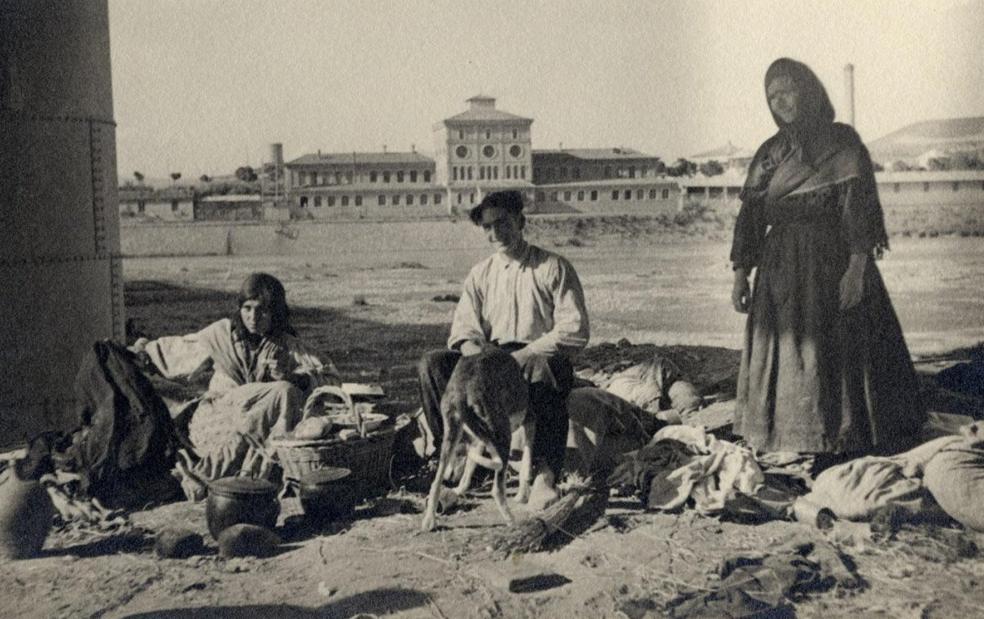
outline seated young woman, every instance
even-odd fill
[[[197,461],[184,454],[175,471],[189,500],[204,498],[207,481],[234,475],[264,476],[269,466],[259,452],[268,438],[289,432],[301,421],[306,397],[316,386],[340,384],[339,374],[330,359],[320,360],[298,337],[290,322],[290,313],[283,284],[276,278],[266,273],[253,273],[246,278],[240,289],[237,306],[231,317],[221,319],[192,334],[138,342],[134,349],[163,376],[169,378],[184,378],[210,365],[215,372],[188,425],[188,434],[198,457]]]

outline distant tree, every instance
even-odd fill
[[[710,160],[710,161],[703,163],[698,166],[700,173],[706,176],[712,176],[719,175],[724,173],[724,168],[722,164],[716,160]]]
[[[181,178],[182,174],[179,172],[172,172],[171,174],[170,172],[170,177],[172,180],[172,182],[175,182]]]
[[[948,170],[952,167],[950,157],[933,157],[928,160],[927,164],[930,171],[939,171]]]
[[[952,169],[959,170],[975,170],[981,168],[981,160],[978,154],[974,152],[960,152],[953,154],[951,161]]]
[[[872,162],[873,167],[873,171],[878,172],[884,171],[884,169],[885,169],[883,165],[877,162]]]
[[[212,179],[207,174],[203,174],[199,179],[201,182],[206,183],[210,183]]]
[[[670,176],[678,177],[681,176],[691,176],[697,172],[697,165],[693,162],[691,162],[683,158],[680,158],[672,165],[667,168],[666,173]]]
[[[911,165],[906,162],[902,160],[897,160],[891,163],[891,170],[894,172],[900,172],[909,171],[913,169]]]
[[[655,166],[655,170],[657,175],[663,175],[667,174],[667,167],[665,163],[661,160],[657,160]]]
[[[138,171],[133,171],[133,175],[139,185],[140,184],[142,183],[144,179],[144,174]]]
[[[256,181],[258,177],[255,171],[252,167],[248,166],[240,166],[235,172],[236,178],[244,182],[249,182]]]

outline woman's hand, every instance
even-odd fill
[[[840,306],[840,311],[845,311],[854,307],[861,301],[863,294],[864,273],[867,261],[867,254],[851,254],[850,261],[848,267],[841,279],[839,286]]]
[[[748,280],[748,272],[744,269],[739,268],[734,270],[734,283],[731,298],[735,311],[742,313],[748,313],[751,302],[751,291]]]

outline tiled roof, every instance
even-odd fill
[[[754,152],[750,151],[746,148],[735,146],[729,142],[720,147],[692,155],[687,159],[709,159],[720,158],[724,159],[733,158],[750,158],[754,156]]]
[[[371,164],[433,164],[433,159],[416,152],[348,152],[346,153],[314,153],[304,155],[286,163],[287,166],[308,165],[348,165]]]
[[[468,122],[480,121],[485,122],[520,121],[528,123],[532,123],[532,119],[523,117],[517,115],[491,108],[473,108],[465,111],[444,120],[445,123]]]
[[[654,177],[652,178],[626,178],[604,179],[543,184],[536,186],[538,190],[553,190],[569,188],[575,189],[584,188],[619,187],[628,188],[671,187],[675,187],[679,185],[677,179],[670,177]]]
[[[239,203],[251,203],[262,202],[262,197],[258,194],[228,194],[224,195],[211,195],[200,198],[199,202],[226,202],[230,203],[234,202]]]
[[[481,188],[481,191],[531,188],[534,186],[531,182],[523,180],[511,179],[504,179],[490,180],[487,179],[483,180],[459,181],[449,181],[449,187],[454,190],[465,190],[477,188]]]
[[[118,188],[117,198],[122,201],[149,200],[191,200],[194,196],[194,192],[193,188],[180,186],[158,189],[149,186],[135,187],[129,187],[126,186]]]
[[[611,148],[584,148],[562,149],[534,149],[531,155],[567,155],[578,159],[593,160],[605,159],[616,160],[641,159],[658,159],[659,157],[647,154],[630,148],[613,147]]]

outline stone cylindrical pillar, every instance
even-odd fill
[[[9,446],[42,429],[65,429],[75,422],[72,386],[82,356],[98,338],[124,338],[123,289],[120,252],[115,147],[107,2],[103,0],[3,0],[0,4],[0,226],[3,241],[0,245],[0,445]]]

